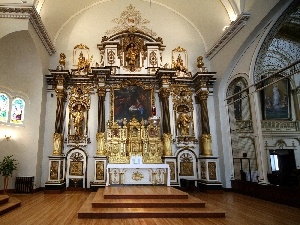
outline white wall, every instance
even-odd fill
[[[41,158],[42,149],[41,148],[42,136],[40,135],[43,131],[41,121],[43,121],[42,108],[42,102],[44,80],[40,58],[33,39],[28,31],[17,31],[3,36],[0,40],[0,57],[1,81],[0,90],[7,90],[13,97],[18,96],[23,97],[26,102],[24,125],[20,126],[12,126],[0,125],[1,130],[9,129],[12,133],[12,137],[10,141],[5,141],[0,136],[0,159],[2,160],[3,156],[8,155],[14,155],[14,158],[19,161],[18,171],[14,173],[14,176],[35,176],[37,186],[40,186],[40,172],[41,164],[38,159]],[[11,178],[8,189],[14,188],[14,178]]]

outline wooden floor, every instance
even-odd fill
[[[221,194],[210,194],[195,192],[189,194],[204,201],[208,206],[226,211],[226,218],[174,218],[166,219],[160,218],[154,219],[150,218],[144,219],[78,219],[77,214],[80,208],[90,194],[90,192],[83,192],[69,191],[61,194],[45,194],[41,192],[33,194],[9,194],[13,197],[20,199],[22,203],[20,207],[0,217],[0,225],[53,225],[70,224],[74,225],[81,224],[97,224],[106,225],[110,224],[123,225],[136,225],[140,224],[151,225],[157,224],[170,225],[200,225],[220,224],[237,225],[246,225],[250,224],[261,225],[300,225],[300,209],[261,200],[231,192],[225,192]]]

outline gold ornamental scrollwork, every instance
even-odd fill
[[[107,125],[106,155],[107,155],[109,159],[109,163],[129,163],[131,156],[142,156],[143,163],[162,163],[163,145],[160,136],[160,124],[158,123],[156,127],[154,124],[145,125],[144,121],[138,121],[134,118],[127,123],[127,120],[123,120],[123,127],[116,122],[109,121]]]
[[[183,153],[180,157],[180,171],[179,175],[182,176],[192,176],[194,175],[193,164],[193,158],[190,153]]]
[[[54,133],[53,140],[54,149],[53,150],[53,155],[57,156],[62,155],[63,145],[63,134],[59,133]]]
[[[96,155],[101,156],[105,155],[105,133],[98,133],[96,134],[97,146],[97,151]]]
[[[200,101],[205,100],[209,99],[208,98],[209,92],[208,90],[203,90],[198,93],[198,97]]]
[[[105,97],[106,93],[106,88],[104,87],[99,87],[97,90],[98,96],[100,96]]]
[[[217,180],[216,167],[216,163],[214,162],[208,162],[208,169],[209,179],[212,180]]]
[[[58,161],[51,161],[50,168],[50,180],[56,180],[58,179],[58,175],[59,167],[58,169],[59,163]]]
[[[171,92],[169,88],[161,88],[159,92],[159,96],[161,99],[164,98],[169,98],[170,94],[170,92]]]
[[[104,172],[105,174],[104,163],[103,161],[97,161],[96,164],[96,180],[104,180],[105,175]]]
[[[201,179],[206,179],[206,164],[203,160],[200,165],[201,167]]]
[[[150,65],[153,67],[157,66],[157,56],[155,51],[152,51],[150,54],[150,58],[149,62],[150,60]]]
[[[201,136],[203,155],[208,156],[212,156],[212,138],[211,134],[204,134]]]
[[[145,19],[142,19],[141,13],[139,11],[135,11],[135,7],[134,7],[130,4],[125,11],[122,12],[120,18],[116,18],[111,21],[114,22],[118,24],[119,25],[115,27],[110,30],[106,31],[106,35],[110,35],[123,32],[128,31],[132,33],[138,31],[152,36],[156,36],[156,33],[151,30],[143,25],[147,24],[151,22]]]
[[[172,156],[172,134],[168,133],[164,133],[163,136],[162,141],[163,139],[163,146],[164,156]]]
[[[141,181],[144,177],[145,176],[141,173],[137,171],[138,172],[133,172],[132,176],[132,180],[139,181]]]

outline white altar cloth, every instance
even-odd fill
[[[113,185],[142,185],[165,185],[170,186],[170,169],[169,164],[107,164],[107,179],[106,186]]]

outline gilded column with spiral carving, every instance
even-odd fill
[[[172,137],[170,125],[170,119],[169,106],[169,102],[170,90],[167,88],[161,88],[159,94],[160,99],[162,103],[162,117],[163,137],[163,147],[164,151],[163,152],[164,156],[171,156],[172,154],[172,150],[171,143]]]
[[[55,77],[56,82],[57,80],[57,85],[55,90],[57,98],[56,118],[55,123],[55,132],[53,138],[53,155],[57,156],[62,155],[63,145],[63,124],[64,118],[65,100],[66,94],[64,85],[65,81],[65,78],[63,74],[60,74]]]
[[[200,103],[201,111],[201,115],[202,133],[201,137],[202,149],[202,154],[206,156],[211,156],[212,154],[212,146],[211,148],[212,138],[210,133],[209,120],[208,115],[207,100],[209,92],[208,90],[201,90],[198,94],[198,98]]]
[[[170,122],[169,104],[169,102],[170,90],[167,88],[161,88],[159,94],[160,99],[162,103],[162,121],[163,133],[171,133]]]
[[[100,87],[102,88],[98,88],[98,125],[96,137],[97,143],[97,153],[96,153],[98,156],[103,155],[105,155],[105,114],[104,102],[105,100],[106,91],[105,87]]]

